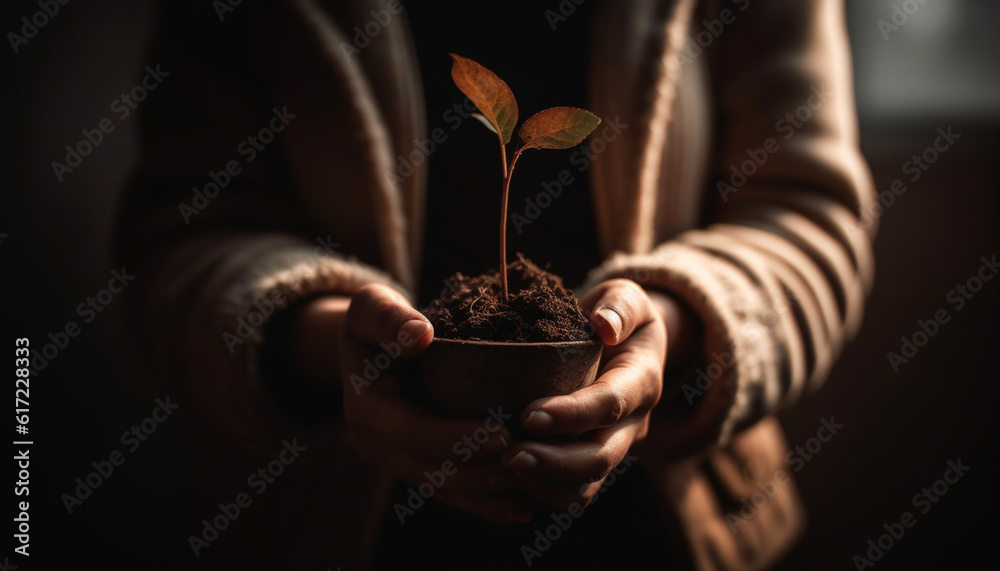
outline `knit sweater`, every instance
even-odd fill
[[[800,533],[804,515],[793,485],[785,485],[748,525],[733,524],[724,511],[784,467],[785,443],[774,415],[820,387],[845,344],[857,331],[873,276],[873,225],[860,222],[875,198],[870,174],[859,150],[843,6],[835,0],[788,2],[777,0],[594,0],[596,26],[590,50],[590,109],[610,124],[627,125],[591,164],[592,192],[603,263],[592,271],[580,293],[611,277],[625,277],[685,300],[704,325],[699,359],[682,378],[670,379],[641,452],[674,540],[693,568],[756,569],[772,563]],[[370,282],[387,283],[414,299],[422,254],[425,165],[406,178],[398,176],[398,157],[409,157],[427,137],[420,85],[403,2],[298,0],[285,4],[241,5],[217,18],[205,8],[164,7],[153,48],[154,59],[171,75],[160,94],[142,107],[144,136],[141,159],[120,216],[118,254],[142,275],[130,313],[140,349],[164,386],[187,395],[195,409],[235,446],[267,456],[289,435],[306,430],[284,415],[261,379],[257,357],[268,322],[297,300],[327,293],[348,295]],[[332,459],[324,496],[342,507],[325,518],[337,535],[324,544],[346,564],[366,561],[389,480],[352,455],[348,430],[337,420],[320,429]],[[315,509],[315,500],[284,496],[304,510]]]

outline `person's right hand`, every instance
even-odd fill
[[[532,515],[524,504],[509,497],[503,491],[513,486],[515,480],[503,470],[499,456],[514,440],[506,427],[479,420],[456,420],[435,416],[404,397],[397,359],[417,356],[427,348],[433,339],[433,330],[429,321],[398,292],[384,285],[370,283],[351,297],[340,341],[339,361],[344,394],[344,412],[362,459],[387,470],[416,489],[428,482],[436,489],[434,497],[446,504],[497,523],[524,523]],[[493,430],[484,444],[478,445],[472,438],[473,432],[484,427]],[[439,476],[446,462],[452,462],[455,470],[438,489]]]

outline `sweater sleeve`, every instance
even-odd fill
[[[627,277],[677,296],[691,306],[703,322],[704,337],[700,357],[683,378],[666,388],[658,413],[663,449],[682,455],[709,444],[726,444],[736,431],[786,407],[821,386],[846,342],[857,332],[873,277],[873,221],[863,217],[875,199],[870,173],[858,147],[850,58],[842,3],[835,0],[792,2],[758,0],[731,5],[735,18],[711,48],[719,136],[707,188],[709,208],[705,227],[688,231],[644,254],[614,254],[587,279],[590,286],[611,277]]]
[[[382,282],[409,294],[373,262],[364,263],[337,244],[338,228],[318,228],[288,176],[282,132],[292,110],[284,110],[258,66],[253,35],[260,18],[251,6],[227,16],[221,23],[211,10],[163,3],[149,58],[165,78],[139,109],[142,137],[138,163],[118,215],[116,256],[137,276],[128,306],[128,327],[161,389],[188,396],[202,412],[249,449],[286,424],[258,373],[258,353],[270,320],[297,301],[323,292],[349,295],[367,283]]]

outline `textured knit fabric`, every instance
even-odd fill
[[[608,278],[622,276],[677,296],[692,307],[705,327],[700,356],[684,378],[671,380],[640,453],[659,493],[655,500],[690,566],[704,569],[756,569],[770,564],[792,543],[804,520],[793,483],[788,483],[746,526],[726,522],[727,509],[784,466],[784,437],[772,416],[821,386],[838,354],[858,328],[873,276],[872,227],[860,224],[860,214],[874,199],[869,172],[859,152],[843,6],[836,0],[596,1],[590,51],[590,108],[606,121],[594,136],[613,123],[622,129],[592,165],[591,178],[598,239],[605,261],[592,271],[581,292]],[[120,217],[120,258],[140,267],[131,319],[143,352],[165,387],[182,392],[231,446],[265,458],[299,429],[279,412],[259,376],[257,356],[266,322],[238,331],[237,325],[269,299],[277,312],[300,299],[323,293],[350,294],[369,282],[387,283],[414,299],[422,251],[425,172],[398,177],[398,156],[408,156],[427,135],[421,91],[405,13],[394,13],[397,2],[300,0],[286,3],[242,4],[220,22],[209,9],[164,4],[152,53],[171,76],[144,107],[142,159]],[[296,556],[309,561],[309,551],[332,568],[366,561],[390,482],[352,455],[349,435],[339,423],[327,430],[326,459],[300,485],[325,486],[310,499],[277,490],[286,524],[262,532],[261,541],[280,543],[296,536]],[[286,523],[308,512],[327,527],[291,531]],[[278,133],[261,150],[242,143],[269,125]],[[219,174],[235,163],[239,171],[225,179]],[[289,557],[287,550],[270,547],[273,557]],[[392,19],[378,25],[382,10]]]

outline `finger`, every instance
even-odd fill
[[[529,508],[522,502],[505,495],[477,495],[440,493],[436,497],[444,504],[469,513],[493,523],[510,524],[521,524],[529,522],[532,514]]]
[[[652,318],[648,296],[640,286],[631,280],[621,279],[613,279],[601,283],[580,300],[581,307],[587,314],[603,343],[610,345],[616,345],[629,337],[636,328]]]
[[[619,353],[608,362],[599,378],[589,386],[569,394],[543,398],[530,403],[522,413],[521,424],[526,430],[538,434],[577,434],[596,429],[611,426],[638,410],[651,409],[658,400],[662,391],[662,376],[657,354],[646,359]]]
[[[371,347],[379,347],[391,357],[399,356],[410,357],[422,352],[430,343],[433,337],[433,329],[427,318],[411,306],[402,294],[387,286],[380,284],[368,284],[353,295],[348,309],[345,328],[348,335],[362,344]]]
[[[501,455],[501,463],[521,479],[534,478],[568,483],[594,481],[604,477],[624,459],[632,443],[643,429],[643,418],[627,419],[616,427],[594,432],[592,438],[561,444],[553,444],[529,441],[519,442]]]
[[[433,461],[453,460],[459,463],[497,455],[507,449],[514,440],[509,428],[494,419],[478,420],[460,420],[434,416],[413,403],[393,395],[369,394],[365,393],[358,400],[357,406],[351,408],[349,421],[356,431],[370,436],[377,442],[392,443],[392,447],[408,450],[418,459]]]

